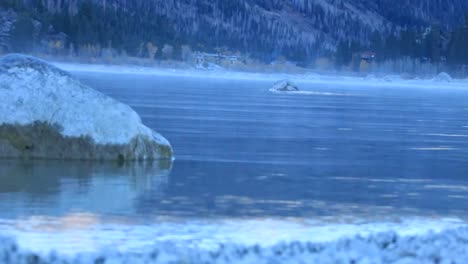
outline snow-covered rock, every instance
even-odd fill
[[[172,158],[172,149],[168,141],[163,137],[142,124],[141,119],[136,112],[128,106],[84,85],[69,74],[41,60],[32,57],[16,54],[0,57],[0,158],[24,158],[82,159],[97,160],[138,160]]]
[[[453,80],[451,76],[447,73],[446,72],[442,72],[440,73],[435,77],[434,77],[433,81],[436,82],[452,82]]]
[[[282,243],[270,247],[252,246],[246,246],[231,244],[220,244],[215,249],[209,250],[190,245],[182,245],[170,243],[157,243],[145,253],[132,253],[118,252],[111,249],[102,251],[98,253],[83,253],[76,256],[63,256],[58,253],[52,253],[45,255],[23,250],[10,238],[0,238],[0,264],[33,263],[74,263],[78,264],[105,263],[239,263],[251,264],[286,263],[369,263],[377,264],[394,263],[410,263],[414,264],[433,263],[468,263],[468,228],[460,228],[439,233],[432,233],[420,236],[400,236],[393,232],[382,233],[367,237],[358,236],[327,243],[306,243],[302,242]]]
[[[288,80],[282,80],[277,82],[276,82],[270,90],[273,91],[279,91],[283,92],[292,91],[299,91],[298,87],[295,84]]]

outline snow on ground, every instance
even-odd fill
[[[425,88],[468,88],[468,80],[455,79],[448,82],[441,82],[440,78],[428,79],[418,79],[406,80],[397,75],[389,75],[378,77],[371,74],[364,77],[337,75],[324,75],[313,72],[301,74],[263,73],[241,72],[225,70],[216,70],[206,71],[194,69],[173,69],[155,68],[127,65],[129,66],[119,65],[85,64],[67,63],[53,62],[53,64],[62,69],[72,72],[88,72],[122,74],[132,74],[162,76],[188,77],[195,78],[208,78],[223,79],[244,80],[271,81],[273,83],[283,79],[288,79],[295,82],[300,86],[301,83],[330,84],[341,86],[382,87],[402,87]]]
[[[257,220],[207,227],[197,224],[177,226],[172,227],[172,232],[165,237],[155,232],[151,232],[151,227],[146,227],[138,232],[147,235],[146,239],[139,239],[139,243],[152,242],[142,251],[121,250],[115,243],[98,251],[73,254],[64,254],[60,250],[49,252],[37,252],[36,248],[44,247],[36,238],[37,234],[29,234],[30,244],[25,246],[18,235],[19,246],[10,238],[0,238],[0,264],[27,263],[81,263],[256,263],[416,263],[468,263],[468,227],[457,227],[456,222],[444,221],[429,221],[425,222],[420,220],[410,221],[399,224],[374,224],[351,226],[323,226],[305,228],[297,223],[287,223],[269,220],[263,221]],[[190,230],[197,232],[207,232],[207,236],[217,243],[206,243],[185,237],[179,234]],[[135,234],[130,230],[124,228],[120,242],[128,244]],[[60,237],[60,241],[54,241],[54,234],[50,234],[52,243],[66,244],[74,241]],[[222,239],[226,234],[236,236],[236,240]],[[85,231],[81,230],[74,235],[78,237]],[[95,232],[90,237],[100,236]],[[110,230],[106,237],[112,237]],[[35,248],[35,253],[31,253],[31,248]],[[84,240],[78,242],[86,244]],[[245,236],[245,240],[239,239]]]
[[[449,229],[464,227],[464,222],[456,219],[437,219],[417,218],[391,222],[363,223],[326,223],[322,221],[299,219],[249,219],[199,220],[177,220],[169,221],[165,220],[142,224],[131,224],[120,221],[102,223],[98,217],[91,214],[73,214],[61,218],[45,217],[36,217],[22,220],[0,221],[0,229],[3,235],[15,237],[21,247],[39,252],[45,253],[55,250],[67,255],[71,255],[81,252],[95,252],[109,248],[113,248],[123,252],[135,252],[142,253],[152,248],[155,243],[170,243],[207,250],[214,249],[220,244],[235,244],[245,246],[252,246],[271,247],[281,242],[324,243],[336,241],[343,238],[351,238],[357,235],[368,237],[377,233],[393,231],[402,236],[419,236],[432,232],[442,232]]]

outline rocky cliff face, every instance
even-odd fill
[[[18,55],[8,55],[0,58],[0,127],[0,158],[34,158],[102,160],[139,160],[172,159],[172,149],[168,141],[160,135],[143,125],[137,113],[128,106],[118,102],[84,85],[67,73],[33,57]]]

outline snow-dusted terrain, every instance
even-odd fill
[[[217,248],[219,244],[235,244],[245,246],[252,246],[271,247],[279,243],[290,243],[294,242],[309,243],[328,243],[335,242],[343,238],[352,238],[356,236],[368,237],[378,233],[394,232],[401,236],[422,236],[432,232],[438,233],[467,226],[462,220],[446,218],[413,218],[399,221],[332,223],[321,220],[272,218],[260,219],[236,219],[230,218],[215,220],[188,220],[178,219],[168,220],[163,218],[155,219],[156,223],[142,224],[127,224],[123,221],[116,220],[104,223],[95,214],[77,213],[59,217],[34,217],[17,220],[0,220],[0,227],[3,235],[15,237],[20,246],[41,253],[56,251],[66,255],[75,255],[79,253],[97,253],[108,248],[112,248],[121,252],[144,253],[156,243],[170,243],[207,250],[212,250]]]
[[[128,106],[113,99],[82,84],[68,73],[45,62],[32,57],[14,54],[5,56],[0,59],[0,119],[0,125],[7,125],[34,126],[35,122],[41,122],[59,127],[60,134],[66,137],[75,138],[87,137],[92,139],[94,143],[102,145],[121,145],[130,144],[134,141],[139,145],[134,156],[140,158],[164,156],[155,149],[151,149],[149,142],[153,142],[157,145],[170,147],[169,142],[160,135],[143,125],[138,114]],[[5,135],[2,137],[12,141],[11,136]]]
[[[468,230],[465,226],[448,230],[432,232],[405,234],[392,231],[379,233],[364,234],[333,240],[319,242],[313,237],[314,233],[304,233],[303,237],[310,236],[310,241],[305,240],[279,242],[272,244],[242,244],[222,240],[207,247],[195,240],[183,242],[175,240],[164,241],[157,233],[148,233],[148,237],[154,234],[153,243],[143,251],[121,251],[113,245],[98,252],[87,252],[75,254],[65,254],[55,251],[47,252],[33,252],[16,244],[13,239],[6,237],[0,239],[0,264],[35,263],[169,263],[313,263],[461,263],[466,263],[468,259]],[[250,229],[250,231],[259,235],[258,240],[270,238],[261,230]],[[272,226],[266,225],[270,233],[274,236],[275,232]],[[259,227],[247,225],[243,229]],[[128,238],[133,234],[128,232]],[[121,241],[127,241],[123,236]],[[68,240],[62,239],[62,243]]]

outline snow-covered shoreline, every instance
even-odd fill
[[[144,253],[126,252],[120,252],[114,249],[108,249],[92,253],[82,253],[74,255],[64,255],[55,251],[45,254],[35,252],[21,248],[11,237],[0,237],[0,264],[35,263],[179,263],[309,263],[447,263],[466,263],[468,259],[468,227],[462,227],[439,232],[430,232],[425,234],[404,236],[392,231],[372,234],[368,236],[358,236],[327,242],[310,242],[306,241],[284,242],[269,246],[253,245],[244,245],[229,243],[218,244],[215,249],[204,249],[197,246],[190,246],[167,242],[157,242]]]
[[[459,219],[445,218],[405,218],[385,221],[359,220],[343,222],[334,222],[330,220],[282,218],[260,219],[237,219],[233,218],[219,219],[155,219],[150,222],[135,223],[129,220],[121,219],[100,219],[99,215],[89,214],[70,214],[62,217],[43,217],[37,216],[29,218],[13,220],[0,220],[0,226],[1,234],[15,239],[20,247],[42,254],[54,251],[70,256],[82,253],[98,253],[109,248],[126,253],[145,253],[156,244],[169,243],[202,250],[212,250],[217,248],[219,244],[234,244],[246,247],[256,246],[268,248],[280,243],[330,243],[357,236],[368,237],[381,233],[393,232],[402,237],[415,236],[422,236],[432,233],[439,233],[463,227],[468,228],[465,222]]]
[[[52,62],[52,64],[66,71],[80,73],[132,74],[139,75],[161,76],[176,77],[239,80],[264,81],[275,82],[279,80],[287,79],[292,80],[298,84],[305,83],[328,84],[343,86],[352,86],[359,85],[365,87],[393,87],[436,88],[468,88],[468,80],[464,79],[453,79],[449,81],[440,80],[436,77],[428,79],[405,79],[398,75],[388,75],[376,76],[372,74],[365,76],[356,76],[333,74],[321,74],[316,72],[300,73],[265,73],[261,72],[257,73],[226,70],[222,69],[216,70],[182,69],[160,68],[148,67],[132,65],[116,65],[94,64],[87,64],[56,62]]]

